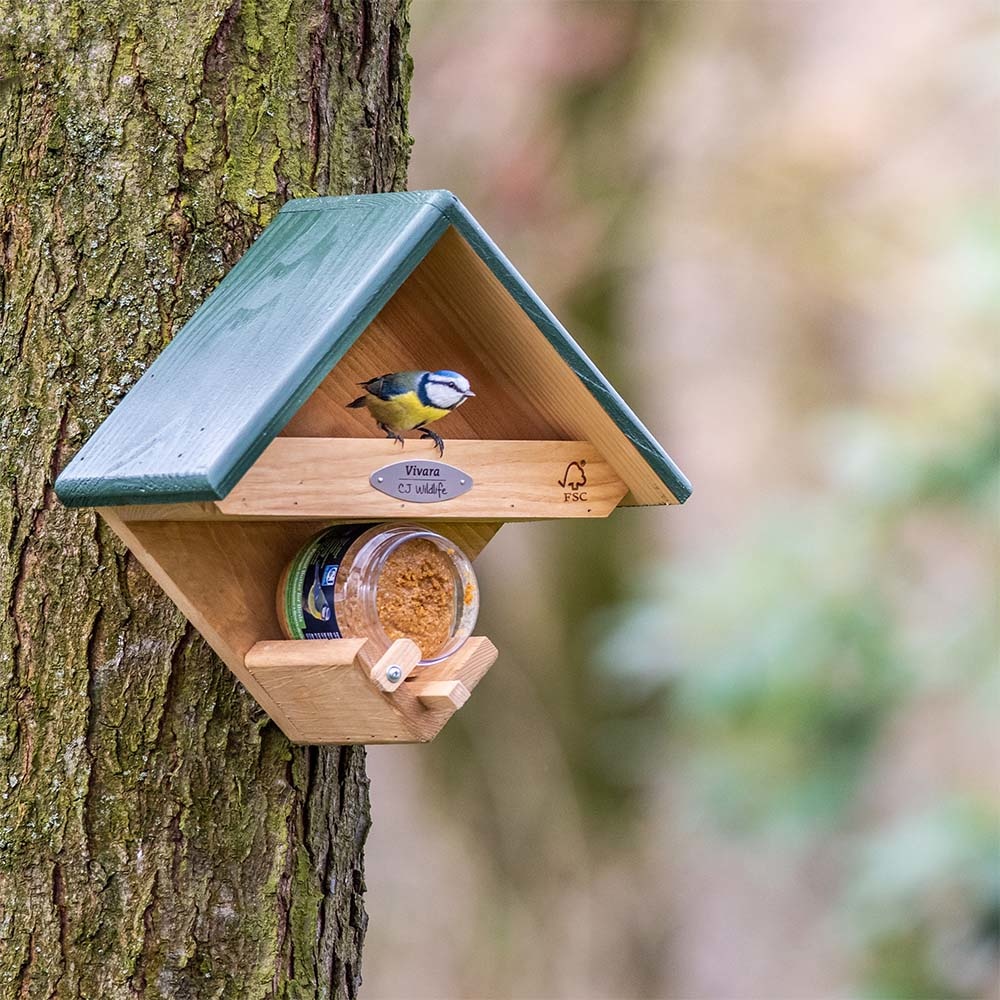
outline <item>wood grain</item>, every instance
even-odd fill
[[[426,681],[416,680],[411,686],[411,692],[415,694],[419,703],[425,708],[435,711],[452,708],[456,710],[464,705],[470,696],[470,692],[461,681],[456,680],[446,681]]]
[[[460,546],[470,559],[474,560],[494,537],[503,525],[502,521],[453,522],[439,522],[427,523],[428,527],[450,539]],[[415,518],[413,523],[419,524],[423,523],[420,518]]]
[[[364,656],[364,650],[359,655],[369,678],[378,689],[385,692],[394,692],[412,672],[419,662],[422,655],[416,643],[409,639],[401,638],[393,642],[382,656],[373,662],[369,662]],[[387,672],[392,665],[400,668],[400,676],[395,680],[388,679]]]
[[[177,521],[206,520],[226,520],[231,518],[221,513],[213,501],[160,504],[133,504],[114,507],[117,516],[124,521],[164,520]]]
[[[272,443],[226,499],[218,502],[217,508],[226,515],[308,518],[344,516],[386,518],[517,520],[531,518],[604,517],[612,511],[628,489],[594,446],[585,441],[450,441],[446,448],[446,461],[470,475],[475,484],[470,491],[447,501],[417,504],[405,502],[377,491],[369,482],[370,474],[389,464],[422,458],[438,458],[430,442],[408,442],[403,450],[394,441],[381,440],[279,437]],[[582,487],[569,488],[584,480]]]
[[[257,642],[248,650],[245,659],[246,666],[251,669],[266,667],[282,668],[317,667],[335,667],[353,664],[367,643],[366,639],[345,638],[337,640],[278,640]]]
[[[442,662],[419,668],[392,696],[397,704],[402,707],[414,728],[421,742],[433,739],[455,711],[454,706],[442,704],[434,708],[428,708],[419,701],[420,684],[438,681],[446,682],[459,681],[471,693],[496,660],[498,653],[496,648],[487,637],[470,637],[456,653]]]
[[[591,440],[626,483],[637,504],[677,503],[677,499],[593,394],[595,382],[587,383],[539,332],[535,323],[454,228],[443,235],[428,258],[434,266],[418,269],[408,290],[426,300],[436,312],[449,314],[467,327],[469,344],[492,365],[497,377],[504,376],[517,386],[519,393],[560,430],[560,437]],[[457,286],[473,290],[458,302],[450,290]]]
[[[245,515],[224,513],[213,503],[198,503],[189,504],[135,505],[113,508],[117,517],[125,522],[144,521],[190,521],[243,522],[247,523],[272,521],[280,518],[273,515]],[[427,522],[419,517],[405,519],[417,524],[425,524],[459,544],[470,558],[474,559],[502,527],[503,521]],[[318,521],[316,529],[341,523],[361,523],[370,521],[370,517],[330,518]]]
[[[355,662],[344,665],[307,665],[287,666],[267,663],[255,656],[254,665],[247,668],[258,685],[267,691],[269,698],[280,707],[281,717],[291,724],[292,732],[276,719],[292,741],[316,744],[386,743],[419,741],[419,737],[412,725],[390,696],[379,691]],[[311,640],[315,643],[340,640]]]
[[[488,639],[473,636],[452,656],[437,664],[418,668],[393,692],[384,692],[369,675],[363,640],[296,640],[260,642],[248,650],[245,667],[279,712],[277,720],[291,740],[319,744],[424,742],[433,739],[456,710],[461,707],[497,657],[496,649]]]

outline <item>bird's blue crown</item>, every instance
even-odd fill
[[[433,372],[426,372],[420,380],[417,389],[418,398],[424,405],[433,406],[444,409],[453,409],[462,403],[465,397],[463,391],[468,389],[469,385],[467,378],[457,372],[449,370],[440,370]]]

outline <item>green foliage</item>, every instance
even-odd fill
[[[659,691],[670,700],[676,737],[695,747],[691,763],[717,817],[736,830],[783,821],[829,821],[849,805],[869,753],[890,713],[924,686],[941,680],[941,673],[976,675],[995,630],[989,607],[964,606],[923,629],[922,650],[905,640],[914,559],[913,522],[922,505],[938,504],[937,516],[947,521],[959,516],[989,519],[989,488],[997,474],[996,431],[991,423],[967,435],[961,448],[908,457],[905,440],[846,441],[844,451],[867,451],[874,461],[855,461],[850,491],[786,497],[737,540],[693,566],[681,561],[651,583],[645,596],[634,600],[619,625],[606,633],[602,666],[612,689],[626,676],[632,690]]]
[[[844,901],[841,917],[861,959],[872,997],[940,998],[973,996],[981,983],[989,980],[1000,944],[1000,815],[995,804],[958,799],[903,821],[873,839],[861,850],[857,872]]]
[[[996,518],[999,437],[994,421],[974,422],[944,445],[919,446],[914,437],[856,417],[839,423],[840,446],[831,490],[787,497],[734,541],[721,542],[711,559],[680,563],[650,582],[605,640],[603,662],[608,691],[622,685],[660,696],[669,710],[669,728],[655,746],[675,750],[677,773],[697,809],[730,835],[778,838],[804,848],[815,831],[849,833],[858,822],[859,794],[871,779],[872,754],[891,722],[922,699],[931,704],[969,686],[985,704],[996,704],[997,619],[988,586],[956,594],[935,593],[921,620],[913,621],[926,601],[927,561],[952,555],[952,546],[989,544]],[[989,961],[998,948],[1000,822],[995,812],[958,799],[931,813],[904,819],[887,831],[857,840],[857,875],[835,907],[852,928],[862,980],[876,997],[964,997],[989,978]]]

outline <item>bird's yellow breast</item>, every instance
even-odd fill
[[[400,431],[412,429],[420,425],[430,423],[446,415],[451,411],[426,405],[422,403],[416,393],[411,391],[388,400],[383,400],[371,395],[367,397],[366,404],[369,411],[376,420],[392,430]]]

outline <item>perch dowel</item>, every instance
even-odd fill
[[[409,686],[412,693],[416,694],[417,700],[425,707],[432,710],[453,708],[457,710],[468,700],[470,693],[463,683],[457,680],[447,681],[418,681],[411,681]]]

